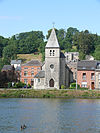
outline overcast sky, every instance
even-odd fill
[[[6,37],[10,37],[15,34],[23,32],[26,32],[34,30],[42,30],[44,34],[45,35],[49,29],[50,29],[53,27],[52,23],[55,22],[55,28],[59,29],[62,28],[66,29],[67,31],[67,28],[72,27],[76,28],[80,31],[87,29],[88,30],[92,33],[98,33],[96,34],[100,35],[100,0],[0,0],[0,35]]]

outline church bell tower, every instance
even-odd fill
[[[45,88],[48,89],[55,89],[53,88],[59,89],[60,87],[60,80],[59,82],[60,78],[60,48],[57,38],[56,33],[54,27],[52,30],[49,38],[45,48]]]

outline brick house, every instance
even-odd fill
[[[97,64],[95,72],[95,81],[96,79],[95,84],[96,89],[100,89],[100,62],[97,62]]]
[[[21,66],[21,80],[23,83],[30,84],[32,87],[34,84],[34,76],[41,70],[42,64],[40,61],[36,60],[32,60],[26,63]]]
[[[95,70],[97,65],[97,61],[89,61],[83,60],[85,61],[78,61],[77,68],[77,84],[79,84],[81,88],[82,87],[88,88],[93,90],[94,88],[95,90]]]

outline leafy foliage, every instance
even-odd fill
[[[45,38],[42,31],[30,31],[32,32],[27,32],[21,33],[14,35],[10,38],[5,38],[1,36],[0,37],[0,71],[4,64],[10,64],[11,59],[17,59],[17,54],[29,54],[38,52],[42,53],[42,59],[44,62],[45,53],[44,55],[46,42],[44,39]],[[58,40],[58,41],[60,45],[61,50],[63,50],[69,52],[73,52],[78,51],[80,54],[80,59],[85,59],[85,56],[88,55],[92,55],[96,58],[94,59],[100,60],[100,36],[96,35],[98,34],[93,34],[88,31],[89,30],[81,31],[81,32],[76,28],[70,27],[66,30],[61,28],[62,29],[55,29]],[[46,35],[46,39],[48,39],[50,35],[52,29],[50,29],[49,31],[48,29],[48,34]]]

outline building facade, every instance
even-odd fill
[[[100,89],[100,62],[98,62],[97,65],[95,72],[95,85],[96,89]]]
[[[26,84],[31,84],[29,85],[34,86],[34,77],[41,69],[42,63],[40,61],[36,60],[31,60],[33,61],[30,61],[26,63],[21,66],[21,81]]]
[[[45,63],[43,66],[43,70],[37,74],[34,78],[35,78],[34,83],[34,89],[60,89],[61,87],[61,85],[63,85],[67,87],[69,86],[69,84],[73,79],[71,78],[73,73],[70,70],[67,66],[65,61],[65,57],[63,53],[60,51],[60,47],[56,36],[55,29],[53,28],[47,43],[45,49]],[[70,78],[69,76],[70,74]],[[45,65],[45,68],[44,66]]]
[[[97,65],[97,61],[89,61],[83,60],[85,61],[78,61],[77,72],[77,83],[81,86],[79,87],[83,87],[87,88],[92,89],[92,90],[96,88],[96,84],[95,80],[96,82],[95,75],[95,70]]]
[[[79,60],[79,52],[65,52],[65,54],[64,54],[66,58],[66,62],[74,61],[75,62]]]

